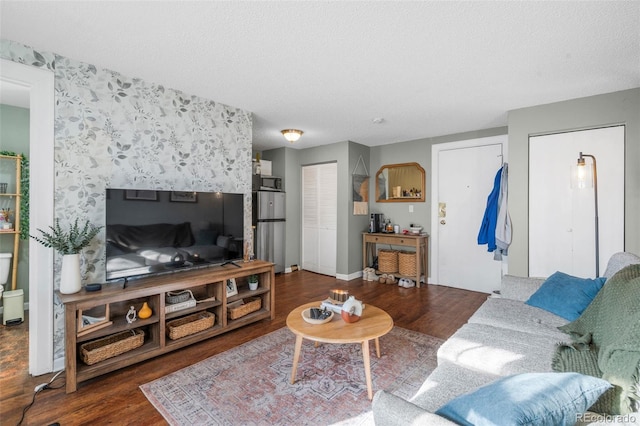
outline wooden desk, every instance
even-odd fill
[[[413,247],[417,256],[416,263],[416,276],[403,276],[398,274],[397,276],[409,278],[415,281],[418,288],[420,287],[421,278],[424,274],[424,282],[427,283],[428,271],[428,236],[424,235],[411,235],[397,234],[375,233],[363,233],[363,269],[367,267],[373,260],[377,254],[376,249],[376,244],[382,244],[394,246],[404,246]]]

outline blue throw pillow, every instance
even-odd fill
[[[560,272],[554,272],[541,286],[525,303],[531,306],[540,308],[564,318],[570,321],[577,319],[596,296],[606,281],[605,277],[590,279],[579,278]]]
[[[495,425],[575,425],[578,415],[583,413],[607,390],[611,388],[611,384],[602,379],[577,373],[528,373],[502,378],[473,392],[456,398],[434,413],[462,425],[476,426]]]

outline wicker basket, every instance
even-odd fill
[[[185,290],[177,292],[167,292],[165,295],[165,299],[167,304],[175,304],[187,301],[194,298],[193,293],[189,290]]]
[[[207,311],[204,311],[173,320],[166,323],[166,334],[172,341],[213,327],[215,320],[215,314]]]
[[[228,319],[234,320],[261,309],[261,298],[247,298],[242,301],[244,303],[236,305],[228,306]]]
[[[398,270],[399,274],[409,276],[416,276],[417,271],[416,264],[416,253],[411,251],[401,251],[398,255]]]
[[[83,362],[89,366],[109,358],[114,357],[139,347],[143,345],[145,332],[141,330],[136,329],[121,332],[80,345],[80,355]]]
[[[383,273],[394,273],[398,272],[398,251],[396,250],[380,249],[378,252],[378,270]]]

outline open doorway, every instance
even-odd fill
[[[20,206],[29,200],[18,199],[11,194],[18,192],[19,183],[16,179],[18,162],[12,159],[3,157],[0,163],[0,183],[3,187],[0,196],[0,207],[7,215],[6,219],[9,232],[0,232],[0,251],[3,255],[3,259],[10,258],[2,266],[0,273],[0,291],[12,291],[18,289],[23,292],[21,299],[28,305],[29,280],[28,273],[28,251],[29,243],[28,239],[23,239],[25,232],[20,232],[19,237],[11,232],[11,224],[19,217],[20,222],[24,222],[24,217],[19,216]],[[7,82],[2,82],[0,86],[0,154],[7,156],[20,155],[24,157],[20,164],[20,182],[28,177],[28,165],[30,143],[29,136],[29,92],[27,88]],[[0,299],[2,303],[3,324],[7,323],[6,303],[0,292]],[[20,319],[19,311],[14,311],[14,321]],[[21,193],[25,187],[21,187]]]
[[[30,180],[29,215],[30,221],[29,234],[35,234],[37,228],[45,229],[53,224],[54,175],[53,170],[54,130],[54,74],[50,71],[1,59],[0,76],[0,87],[19,86],[29,99],[29,130]],[[29,340],[29,375],[39,375],[54,371],[53,348],[53,251],[38,244],[29,244]]]

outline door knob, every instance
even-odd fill
[[[445,225],[446,223],[446,222],[444,219],[440,221],[440,224]]]

